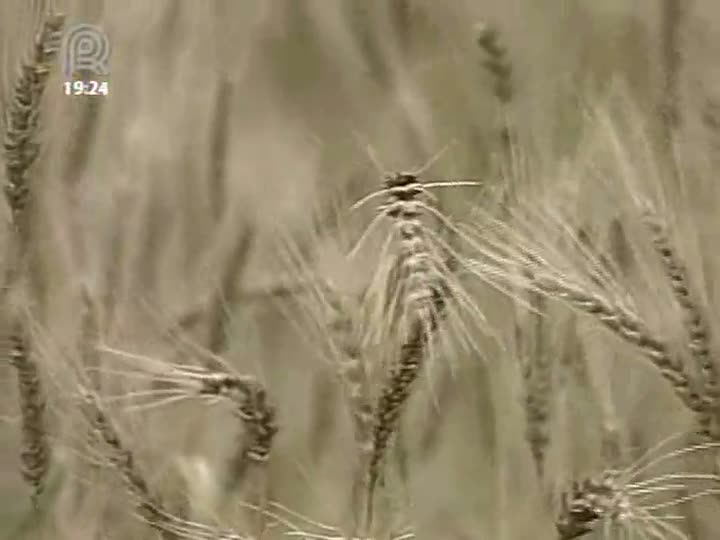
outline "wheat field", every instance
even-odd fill
[[[427,540],[715,539],[720,533],[720,365],[716,361],[720,225],[720,75],[715,64],[720,47],[720,10],[713,0],[506,0],[384,0],[5,0],[0,3],[3,210],[0,365],[0,538],[71,540],[256,540],[260,539]],[[82,22],[101,26],[111,44],[107,96],[65,95],[62,40],[68,29]]]

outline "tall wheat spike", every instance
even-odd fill
[[[38,157],[40,147],[37,136],[41,99],[46,87],[51,68],[59,52],[61,35],[64,25],[64,15],[47,15],[34,41],[33,51],[29,59],[21,64],[18,76],[14,84],[10,101],[6,104],[4,131],[4,151],[6,178],[4,190],[12,215],[12,221],[14,229],[24,235],[23,214],[27,206],[30,190],[29,170]]]
[[[685,316],[684,322],[689,338],[688,346],[695,361],[703,376],[704,392],[703,398],[707,401],[709,406],[714,406],[720,396],[718,371],[711,353],[710,329],[702,310],[695,297],[686,271],[679,255],[674,248],[665,224],[653,211],[649,210],[645,213],[645,223],[651,233],[653,245],[661,260],[663,268],[672,288],[673,293]]]
[[[399,243],[397,262],[400,274],[403,306],[404,310],[403,325],[408,325],[396,360],[382,388],[374,410],[373,449],[368,463],[367,486],[366,529],[372,526],[373,494],[390,441],[397,428],[400,417],[424,364],[432,337],[438,327],[447,305],[448,289],[442,278],[440,266],[450,266],[434,254],[427,238],[423,220],[425,200],[429,197],[426,189],[414,173],[393,173],[386,176],[384,187],[388,195],[388,202],[381,207],[382,211],[393,220]]]
[[[61,34],[64,24],[64,16],[52,14],[46,16],[35,38],[31,57],[21,64],[19,74],[13,86],[10,101],[6,104],[4,128],[4,153],[6,180],[4,191],[11,214],[11,223],[14,234],[14,252],[10,259],[11,286],[18,288],[22,282],[22,268],[29,242],[26,214],[30,192],[29,170],[38,157],[40,145],[37,139],[41,99],[46,86],[52,65],[59,52]],[[14,321],[10,362],[18,372],[20,407],[23,427],[22,474],[33,490],[32,500],[37,506],[37,499],[43,490],[44,480],[49,466],[50,454],[45,425],[45,398],[37,367],[30,355],[24,318]]]

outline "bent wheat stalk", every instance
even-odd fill
[[[682,363],[671,354],[666,344],[652,333],[637,315],[625,308],[612,302],[598,294],[584,290],[580,287],[549,274],[535,275],[533,283],[538,290],[552,297],[558,298],[578,310],[594,317],[607,328],[622,339],[638,348],[659,370],[661,374],[673,387],[677,395],[690,410],[699,413],[704,412],[704,407],[698,395],[691,388],[690,381]]]
[[[258,381],[250,377],[243,377],[221,373],[208,373],[199,377],[200,386],[199,395],[223,397],[229,399],[236,405],[235,412],[245,425],[247,439],[240,447],[231,464],[231,476],[228,484],[233,487],[245,474],[249,464],[263,465],[267,462],[272,446],[273,439],[278,430],[275,420],[276,412],[274,407],[268,402],[266,390]]]
[[[179,518],[166,510],[157,496],[152,493],[147,481],[138,467],[133,453],[123,440],[117,428],[97,395],[80,386],[80,408],[105,449],[104,454],[110,464],[120,475],[130,497],[135,504],[137,517],[161,534],[163,540],[195,539],[222,540],[244,540],[244,537],[232,531],[221,531],[209,526]]]
[[[133,368],[126,371],[121,370],[116,373],[130,377],[168,383],[172,387],[166,391],[154,390],[121,396],[125,400],[138,397],[149,398],[154,401],[133,405],[134,409],[138,410],[165,405],[183,400],[198,398],[209,400],[220,398],[233,404],[233,413],[240,418],[245,429],[246,440],[242,443],[232,463],[229,485],[234,486],[243,476],[250,464],[262,465],[266,463],[271,452],[273,439],[278,430],[275,407],[268,400],[267,391],[261,383],[253,377],[218,371],[211,371],[203,367],[174,364],[104,346],[98,349],[129,361],[136,361],[147,364],[145,368]],[[156,399],[167,395],[165,399]]]

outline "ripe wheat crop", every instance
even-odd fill
[[[145,540],[422,540],[716,539],[720,533],[720,403],[717,347],[719,203],[716,49],[720,47],[720,10],[710,0],[622,2],[433,2],[429,0],[340,1],[8,0],[0,5],[2,146],[0,176],[5,196],[0,305],[0,539]],[[67,69],[69,36],[80,23],[99,26],[112,44],[107,73]],[[107,95],[71,95],[74,80],[106,85]]]

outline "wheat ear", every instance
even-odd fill
[[[373,414],[372,450],[367,463],[367,485],[366,528],[371,528],[374,489],[380,474],[381,466],[391,438],[397,429],[400,416],[423,366],[431,340],[445,311],[448,291],[441,279],[439,266],[448,266],[444,261],[438,261],[429,243],[423,220],[431,196],[415,173],[387,173],[383,187],[388,199],[380,208],[381,212],[393,220],[393,227],[399,244],[396,264],[401,280],[398,289],[402,293],[403,313],[403,341],[396,359],[380,392]]]
[[[46,401],[38,370],[37,364],[30,358],[22,325],[18,324],[11,338],[10,362],[17,372],[22,429],[21,474],[26,482],[30,485],[33,491],[32,498],[33,505],[37,506],[39,497],[42,493],[50,462],[50,449],[48,441],[45,415],[46,407]]]
[[[231,464],[231,474],[228,482],[231,487],[242,477],[250,464],[262,465],[266,463],[269,457],[272,446],[273,439],[278,430],[275,419],[276,413],[275,408],[268,402],[266,389],[254,378],[221,373],[208,373],[197,375],[201,386],[200,395],[224,397],[232,401],[236,406],[234,412],[242,420],[246,430],[246,441],[241,446]]]
[[[30,59],[22,63],[5,113],[4,136],[4,152],[6,179],[4,191],[11,213],[11,222],[15,238],[15,251],[10,262],[11,286],[19,286],[21,265],[28,241],[24,213],[27,206],[30,191],[28,173],[39,153],[39,145],[36,141],[41,97],[45,88],[52,64],[58,54],[60,36],[64,23],[63,15],[51,15],[46,17],[35,39]],[[38,367],[30,356],[24,318],[15,321],[11,342],[10,361],[18,375],[23,448],[21,452],[22,474],[33,490],[32,501],[35,506],[43,488],[50,461],[50,451],[47,439],[45,420],[45,398],[40,379]]]
[[[393,222],[399,245],[396,267],[401,281],[398,288],[404,296],[404,323],[408,323],[407,334],[401,348],[398,360],[392,369],[378,401],[374,416],[373,454],[370,462],[371,478],[378,473],[377,468],[382,460],[389,440],[405,401],[409,395],[412,384],[419,374],[429,340],[439,321],[439,317],[445,307],[445,299],[439,283],[434,255],[426,237],[425,225],[422,221],[426,201],[429,196],[425,188],[416,175],[408,173],[394,173],[386,176],[384,187],[388,195],[388,201],[380,208]]]
[[[341,297],[337,292],[330,298],[331,318],[328,326],[333,338],[333,344],[338,350],[338,365],[337,370],[345,395],[349,411],[352,418],[356,443],[362,456],[367,456],[372,450],[372,435],[373,415],[371,397],[371,385],[368,372],[363,357],[362,345],[356,334],[356,327],[355,322],[351,314],[354,310],[354,306],[348,305],[348,300]]]
[[[620,520],[626,517],[630,503],[626,495],[621,491],[615,472],[607,471],[601,475],[578,482],[574,482],[570,490],[562,494],[561,501],[561,508],[555,522],[559,540],[571,540],[585,535],[591,532],[605,519],[615,519]]]
[[[359,310],[354,298],[348,298],[329,287],[327,301],[330,314],[327,326],[330,332],[334,358],[336,365],[336,373],[352,423],[354,437],[359,459],[354,472],[351,497],[351,514],[353,530],[357,531],[363,516],[362,507],[365,494],[365,483],[368,464],[373,451],[373,429],[374,421],[370,375],[364,358],[362,344],[358,331],[359,326],[353,314]]]
[[[558,298],[578,310],[594,317],[612,332],[627,342],[637,347],[652,363],[672,386],[678,396],[690,410],[699,413],[704,411],[704,405],[698,395],[691,390],[689,378],[681,362],[672,355],[664,342],[652,334],[639,317],[624,307],[616,304],[597,294],[588,291],[550,275],[535,275],[533,283],[538,290],[552,297]]]
[[[718,443],[696,444],[658,453],[672,438],[648,450],[631,465],[618,470],[607,469],[599,474],[574,483],[560,498],[560,509],[555,522],[559,540],[571,540],[601,529],[609,538],[614,528],[623,537],[632,537],[655,538],[673,537],[678,538],[689,538],[671,522],[679,518],[668,510],[706,496],[717,495],[720,490],[716,487],[719,477],[714,474],[687,472],[676,468],[671,472],[646,475],[649,471],[664,462],[716,449]]]
[[[478,23],[475,28],[476,36],[476,43],[486,55],[486,59],[483,63],[483,67],[489,72],[493,79],[493,92],[498,101],[504,105],[510,104],[514,96],[514,87],[512,77],[512,65],[508,58],[507,51],[501,42],[499,30],[494,26],[484,23]]]
[[[536,291],[530,291],[529,304],[533,311],[529,316],[533,326],[528,332],[516,322],[516,332],[517,342],[520,347],[521,363],[525,394],[525,403],[526,424],[525,437],[531,451],[535,464],[537,476],[542,480],[544,473],[545,456],[549,441],[549,432],[548,425],[551,412],[552,380],[552,364],[544,345],[544,319],[546,312],[545,298]]]
[[[652,243],[661,260],[663,268],[671,286],[672,291],[685,316],[684,324],[689,337],[688,345],[692,355],[702,373],[704,385],[704,397],[710,405],[716,404],[720,394],[717,369],[711,355],[711,342],[709,326],[706,321],[701,307],[696,301],[684,266],[671,241],[666,226],[653,211],[647,210],[644,217],[644,221],[652,236]]]
[[[6,104],[4,141],[5,167],[7,176],[4,191],[11,211],[14,228],[19,232],[23,227],[22,215],[26,208],[30,191],[28,175],[28,171],[39,155],[39,145],[36,139],[38,126],[40,103],[52,65],[59,51],[61,35],[64,24],[64,15],[47,15],[35,39],[31,58],[21,64],[19,75],[14,84],[10,102]]]
[[[368,465],[368,510],[372,503],[372,497],[375,485],[379,477],[381,466],[391,439],[397,428],[403,410],[411,394],[413,386],[421,371],[426,357],[428,345],[439,322],[439,317],[445,305],[445,300],[442,293],[438,293],[434,311],[437,315],[431,322],[431,327],[425,321],[418,319],[413,323],[409,337],[401,346],[397,363],[391,370],[378,399],[374,414],[373,439],[373,448]]]

